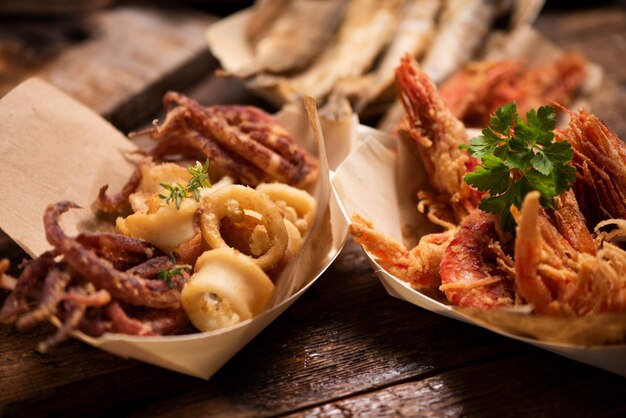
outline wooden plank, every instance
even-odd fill
[[[216,65],[208,49],[204,34],[206,29],[215,18],[204,13],[166,10],[137,7],[118,7],[98,13],[85,20],[54,21],[33,23],[29,21],[10,24],[0,29],[0,51],[6,50],[8,45],[18,52],[8,58],[22,57],[21,61],[4,59],[6,70],[11,76],[0,86],[4,89],[31,75],[37,75],[49,81],[107,118],[120,129],[125,131],[130,129],[154,114],[161,108],[161,97],[168,90],[183,90],[210,72]],[[37,54],[38,58],[25,62],[21,50],[28,50],[29,42],[12,33],[16,28],[26,38],[39,34],[36,43],[43,44]],[[48,24],[53,30],[46,36]],[[80,39],[72,39],[72,32]]]
[[[137,366],[137,362],[113,356],[103,351],[92,348],[74,340],[63,343],[47,354],[41,354],[36,351],[37,342],[44,340],[56,330],[50,325],[46,324],[23,333],[17,332],[13,326],[9,327],[5,326],[0,327],[0,401],[0,405],[27,399],[37,393],[52,393],[57,386],[92,378],[120,370],[126,370]]]
[[[626,412],[626,388],[623,378],[581,365],[569,367],[550,353],[533,353],[473,365],[448,371],[419,381],[413,381],[298,412],[289,416],[293,418],[302,417],[434,416],[490,416],[494,417],[515,416],[523,417],[552,416],[624,416]]]

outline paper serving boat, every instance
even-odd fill
[[[507,337],[525,342],[575,360],[626,376],[626,344],[603,344],[607,340],[620,341],[626,334],[626,314],[607,315],[576,319],[564,318],[542,318],[524,311],[496,310],[492,311],[460,309],[449,305],[434,296],[430,297],[413,289],[407,284],[388,273],[368,254],[369,259],[382,284],[390,295],[439,314],[484,328]],[[347,220],[356,212],[373,221],[375,229],[412,248],[421,235],[432,231],[429,222],[417,212],[415,197],[417,190],[427,188],[428,180],[420,164],[404,163],[398,154],[413,151],[393,138],[379,131],[369,130],[370,136],[362,142],[337,169],[332,181],[334,189]]]
[[[38,79],[30,79],[17,87],[0,100],[0,125],[2,129],[0,144],[0,181],[4,198],[0,200],[0,227],[31,256],[39,255],[50,247],[45,238],[42,219],[46,205],[63,200],[72,200],[86,209],[71,211],[63,215],[62,222],[66,233],[71,236],[82,230],[98,229],[98,225],[90,208],[101,186],[109,183],[111,192],[119,191],[135,167],[125,156],[136,146],[100,116],[53,87]],[[294,105],[276,116],[298,141],[318,150],[320,158],[320,176],[314,191],[318,204],[316,218],[299,254],[284,271],[279,280],[271,307],[261,315],[226,329],[189,335],[154,337],[137,337],[118,334],[106,334],[96,339],[77,332],[76,337],[93,346],[123,357],[136,359],[189,375],[207,379],[297,299],[326,269],[338,254],[347,238],[347,227],[331,190],[324,141],[314,141],[311,127],[303,108]],[[346,156],[354,142],[356,119],[321,123],[330,153],[336,159]]]

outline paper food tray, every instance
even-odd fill
[[[338,168],[332,180],[334,190],[338,197],[342,211],[348,223],[352,214],[358,213],[372,221],[376,230],[381,231],[399,242],[403,242],[403,229],[401,212],[404,210],[417,212],[414,204],[409,200],[399,195],[397,180],[397,160],[395,152],[396,139],[377,131],[376,136],[372,136],[362,142]],[[626,377],[626,344],[587,346],[543,341],[507,332],[502,329],[469,317],[456,308],[433,299],[413,289],[406,283],[389,274],[375,261],[371,255],[367,254],[371,264],[387,292],[392,296],[406,301],[435,313],[481,327],[515,340],[522,341],[569,358],[610,371]],[[428,179],[412,176],[406,183],[419,183]],[[358,135],[362,138],[366,133]]]
[[[5,199],[0,199],[0,227],[31,256],[40,254],[50,248],[45,238],[42,219],[46,205],[63,200],[72,200],[85,208],[70,211],[62,217],[63,228],[70,237],[85,229],[94,229],[94,215],[90,209],[102,185],[109,184],[111,192],[119,190],[135,168],[123,155],[135,148],[134,144],[97,114],[45,82],[31,78],[0,99],[0,124],[3,130],[0,146],[0,181]],[[77,332],[75,336],[89,344],[119,356],[136,359],[179,372],[207,379],[256,335],[294,302],[328,267],[340,251],[347,238],[347,226],[331,191],[328,166],[325,157],[324,140],[319,143],[320,175],[314,193],[318,203],[318,214],[297,258],[292,260],[291,279],[277,282],[275,294],[280,294],[281,283],[298,284],[283,290],[283,296],[261,315],[223,330],[185,335],[154,337],[139,337],[108,333],[96,339]],[[355,120],[351,118],[343,123],[334,120],[327,126],[322,122],[330,153],[336,159],[345,156],[355,142]],[[298,111],[294,106],[276,116],[293,135],[310,149],[317,149],[306,114],[301,105]]]

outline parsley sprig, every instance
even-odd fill
[[[202,187],[211,187],[208,171],[209,161],[207,160],[204,165],[197,161],[196,162],[195,166],[189,166],[187,169],[192,176],[187,185],[185,186],[178,182],[173,184],[161,183],[159,184],[169,193],[158,194],[165,204],[169,204],[170,202],[174,202],[178,210],[182,202],[190,193],[196,201],[200,201],[200,193],[199,189]]]
[[[489,126],[482,130],[482,135],[472,139],[469,146],[462,144],[461,149],[467,149],[471,155],[481,160],[482,164],[476,167],[475,171],[466,174],[464,180],[470,185],[483,192],[489,192],[490,196],[480,201],[479,208],[487,212],[500,215],[501,223],[504,229],[514,231],[515,223],[510,212],[511,204],[520,209],[525,195],[534,189],[541,193],[540,203],[547,208],[553,208],[553,198],[561,194],[570,188],[576,177],[576,170],[569,164],[574,152],[568,142],[554,142],[553,130],[556,125],[556,113],[551,106],[543,106],[536,110],[531,110],[526,114],[527,122],[518,116],[515,102],[511,102],[496,111],[491,117]]]

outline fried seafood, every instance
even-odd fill
[[[420,70],[416,61],[409,56],[404,56],[396,72],[398,91],[406,113],[399,130],[406,131],[414,141],[423,162],[431,184],[436,191],[445,195],[449,201],[458,221],[462,220],[467,214],[477,207],[482,195],[470,187],[463,181],[463,177],[476,163],[465,150],[458,149],[460,145],[469,143],[469,137],[462,122],[454,117],[441,99],[435,86],[426,73]]]
[[[436,192],[420,191],[420,211],[426,211],[429,219],[444,227],[448,231],[423,236],[416,247],[409,251],[401,244],[373,229],[373,225],[367,220],[359,216],[353,217],[350,232],[356,241],[373,254],[383,267],[402,280],[412,284],[416,288],[432,288],[441,285],[440,265],[446,249],[458,230],[458,225],[471,212],[475,210],[481,195],[465,183],[463,177],[473,163],[467,152],[459,149],[459,145],[469,143],[469,139],[462,123],[453,116],[441,100],[434,85],[425,73],[421,71],[414,59],[407,55],[402,60],[396,72],[396,77],[399,94],[406,112],[399,134],[409,136],[423,162],[431,184]]]
[[[181,295],[184,308],[194,326],[202,331],[209,331],[238,323],[256,316],[264,310],[274,290],[274,285],[271,280],[257,264],[250,258],[231,248],[225,247],[205,252],[196,262],[195,271],[189,282],[184,288]]]
[[[357,84],[357,90],[348,95],[355,96],[356,109],[364,109],[366,105],[375,100],[389,87],[393,87],[394,77],[394,70],[398,62],[403,55],[408,54],[417,58],[421,57],[428,47],[435,31],[435,19],[442,3],[438,0],[408,0],[402,7],[397,25],[397,30],[391,43],[386,49],[380,62],[373,71],[359,78],[357,82],[348,81],[352,84]]]
[[[262,270],[267,271],[275,267],[283,256],[288,244],[288,234],[284,223],[277,206],[264,193],[239,185],[231,185],[213,193],[207,198],[203,200],[200,218],[200,226],[203,238],[210,248],[231,248],[222,235],[221,228],[222,219],[227,217],[233,227],[247,229],[251,236],[246,243],[240,243],[238,250],[251,255]],[[259,245],[254,246],[255,238],[263,235],[263,242]]]
[[[456,69],[470,60],[489,31],[492,24],[496,17],[497,8],[499,1],[495,0],[447,0],[441,18],[440,27],[431,47],[422,64],[425,73],[437,83],[441,82],[446,78]]]
[[[152,244],[165,253],[173,254],[182,264],[193,263],[206,248],[203,244],[196,216],[199,204],[195,198],[182,198],[178,201],[174,199],[163,202],[166,190],[165,186],[177,185],[181,187],[187,187],[194,181],[192,171],[173,163],[154,164],[149,157],[139,162],[139,169],[142,175],[138,188],[128,197],[133,213],[125,217],[118,217],[115,222],[116,230],[123,235],[144,240]],[[198,198],[204,197],[226,185],[232,184],[232,179],[226,176],[208,187],[197,187]]]
[[[458,71],[441,85],[440,92],[442,98],[453,114],[468,126],[481,127],[488,125],[490,115],[504,105],[512,101],[516,102],[520,114],[526,114],[528,110],[555,101],[567,107],[580,88],[586,75],[587,61],[577,53],[568,53],[554,60],[530,69],[520,60],[486,61],[473,62]]]
[[[181,182],[188,183],[192,175],[186,168],[174,163],[167,163],[155,164],[152,159],[148,157],[139,162],[138,167],[140,174],[140,180],[137,186],[127,198],[132,210],[136,212],[149,209],[148,204],[149,198],[163,190],[162,183],[172,184],[176,182]],[[131,182],[134,176],[133,174]]]
[[[338,81],[359,76],[370,67],[382,49],[392,38],[394,34],[394,25],[401,8],[402,0],[390,0],[383,2],[375,0],[352,0],[347,6],[343,20],[336,41],[328,48],[304,71],[291,78],[278,77],[266,74],[262,74],[251,80],[249,86],[253,88],[270,88],[278,91],[280,96],[292,101],[304,94],[320,99],[330,92]]]
[[[514,92],[509,85],[510,81],[521,75],[525,67],[521,60],[504,60],[502,61],[477,61],[469,63],[454,74],[442,84],[439,90],[442,99],[451,112],[467,126],[473,126],[482,127],[487,125],[491,114],[503,105],[515,99]]]
[[[539,315],[566,316],[582,316],[608,312],[626,311],[626,251],[622,248],[626,233],[624,179],[626,175],[626,147],[602,122],[586,111],[570,112],[571,120],[567,128],[555,131],[557,142],[553,142],[554,111],[544,109],[528,113],[529,124],[518,122],[522,136],[542,122],[545,129],[537,141],[542,141],[543,148],[533,148],[529,158],[548,151],[556,161],[566,167],[573,165],[577,173],[572,189],[565,189],[540,207],[541,195],[535,191],[525,191],[521,209],[509,204],[518,232],[504,230],[500,217],[477,208],[482,195],[463,182],[465,174],[474,170],[477,163],[458,147],[467,141],[462,124],[453,116],[437,94],[434,86],[409,58],[405,56],[397,72],[398,88],[407,114],[399,132],[415,144],[434,191],[420,190],[418,211],[428,211],[428,219],[447,231],[422,236],[417,246],[409,251],[404,246],[374,229],[372,223],[357,214],[353,216],[349,233],[387,271],[417,289],[436,289],[442,292],[451,304],[461,307],[489,309],[527,304]],[[489,145],[495,150],[503,144],[508,129],[510,140],[522,141],[514,129],[517,116],[514,106],[508,105],[514,111],[509,116],[502,107],[490,123],[502,136],[484,129],[483,137],[472,140],[472,146],[483,152],[483,163],[493,155],[485,151]],[[488,77],[497,79],[519,71],[517,63],[495,69]],[[501,148],[498,159],[499,164],[506,160]],[[482,165],[477,173],[491,173]],[[511,179],[507,167],[501,177]],[[492,178],[487,178],[488,186],[497,186]],[[558,141],[569,141],[573,150]]]
[[[146,160],[139,165],[152,168],[143,179],[160,186],[150,195],[145,193],[150,187],[137,192],[137,212],[117,220],[118,231],[124,234],[80,234],[74,238],[65,235],[59,224],[60,215],[76,205],[67,201],[48,206],[44,218],[47,239],[55,248],[26,264],[18,280],[5,275],[9,261],[0,262],[3,286],[12,290],[0,312],[0,322],[15,323],[20,330],[45,320],[59,323],[59,331],[39,346],[43,352],[77,330],[98,337],[107,331],[137,335],[161,335],[179,332],[187,322],[187,314],[201,331],[215,329],[248,319],[262,311],[273,293],[274,285],[268,273],[274,278],[299,250],[308,227],[310,212],[315,210],[315,201],[308,193],[280,184],[266,184],[266,189],[282,206],[275,204],[266,193],[241,185],[225,185],[198,191],[198,202],[192,189],[177,202],[165,194],[167,184],[150,175],[156,173],[177,184],[193,184],[196,176],[209,175],[204,172],[195,172],[190,180],[188,173],[171,167],[171,163],[156,164]],[[302,232],[287,218],[291,218],[303,228]],[[185,300],[181,302],[181,289],[186,289]],[[183,179],[170,177],[173,172],[179,173]],[[146,221],[151,212],[157,218]],[[195,274],[188,274],[194,264]]]
[[[46,252],[36,259],[23,263],[23,270],[19,278],[12,285],[12,292],[7,298],[0,312],[0,322],[5,323],[10,323],[15,321],[17,317],[29,310],[28,295],[33,292],[37,285],[46,278],[47,274],[55,264],[54,258],[58,255],[54,252]],[[3,260],[7,270],[9,265],[8,260]]]
[[[263,180],[276,180],[301,187],[311,184],[316,180],[318,172],[318,160],[296,144],[287,131],[278,124],[271,116],[256,108],[239,106],[217,106],[205,108],[194,101],[178,93],[169,92],[164,98],[165,105],[177,104],[185,109],[185,122],[201,135],[216,143],[226,151],[233,153],[264,173],[264,177],[255,179],[250,184],[254,185]],[[239,171],[234,172],[226,172],[237,180]]]
[[[490,248],[490,244],[501,240],[497,233],[494,216],[480,210],[476,210],[465,218],[454,238],[448,245],[440,264],[439,269],[442,285],[438,288],[443,291],[450,302],[457,306],[464,307],[489,308],[512,305],[514,300],[513,281],[499,266]]]
[[[180,308],[180,294],[178,289],[170,288],[163,281],[146,279],[136,275],[117,270],[113,266],[108,260],[98,257],[94,251],[88,250],[76,240],[66,236],[59,224],[59,216],[71,208],[79,207],[67,200],[48,207],[44,215],[44,222],[47,239],[55,249],[76,272],[88,278],[97,288],[104,289],[114,297],[127,303],[140,306],[147,306],[155,308]]]
[[[61,214],[78,206],[67,200],[49,206],[43,215],[46,238],[54,248],[35,259],[23,263],[23,272],[18,279],[6,275],[9,260],[0,260],[0,287],[12,291],[0,309],[0,323],[15,323],[18,329],[25,329],[43,321],[52,322],[58,329],[56,334],[39,345],[42,352],[78,331],[95,338],[107,333],[139,335],[167,335],[189,330],[189,318],[200,331],[208,331],[249,319],[263,311],[274,293],[274,284],[289,261],[296,257],[311,226],[316,209],[316,200],[305,191],[277,181],[285,181],[302,186],[315,181],[318,174],[318,160],[297,144],[273,118],[257,109],[239,106],[214,106],[205,108],[181,95],[170,93],[165,102],[179,105],[169,112],[163,125],[145,131],[159,141],[143,158],[119,193],[108,197],[106,186],[101,188],[98,201],[100,211],[120,214],[115,223],[117,233],[82,233],[74,237],[67,236],[60,224]],[[185,167],[191,157],[217,155],[215,167],[208,161]],[[259,185],[259,190],[239,184],[234,181]]]
[[[264,34],[255,42],[254,53],[256,60],[253,71],[248,70],[246,76],[253,72],[267,70],[275,73],[301,69],[309,64],[313,58],[320,53],[331,38],[341,19],[346,0],[292,0],[272,23]]]
[[[439,269],[440,263],[446,249],[454,236],[456,229],[452,229],[442,233],[424,235],[416,247],[409,251],[405,246],[373,228],[373,224],[368,220],[355,213],[352,218],[349,231],[355,241],[361,245],[374,256],[377,261],[384,269],[398,278],[411,284],[413,288],[437,288],[441,283]]]
[[[130,136],[148,135],[158,143],[148,154],[156,162],[162,162],[171,157],[181,157],[189,159],[208,159],[236,182],[254,186],[262,182],[279,181],[300,187],[304,187],[316,181],[319,169],[317,158],[295,143],[287,131],[276,122],[271,116],[256,108],[247,106],[215,106],[203,107],[193,100],[178,93],[170,92],[164,96],[165,106],[178,105],[169,111],[162,125],[132,134]],[[102,210],[110,212],[120,212],[127,204],[128,199],[142,184],[142,167],[140,166],[120,194],[110,197],[106,195],[107,185],[100,190],[100,206]]]
[[[99,191],[98,204],[100,210],[105,212],[114,213],[123,211],[128,205],[128,198],[138,187],[141,181],[142,176],[140,168],[138,166],[120,192],[112,196],[108,196],[106,193],[108,189],[108,185],[103,185]]]
[[[65,339],[72,331],[79,330],[93,336],[98,336],[105,332],[121,332],[142,335],[157,335],[177,332],[188,322],[180,303],[180,290],[187,274],[182,272],[171,280],[171,286],[156,277],[159,270],[172,268],[174,262],[168,257],[161,256],[158,250],[142,241],[118,235],[106,234],[81,234],[74,238],[66,236],[59,224],[59,216],[68,209],[78,207],[67,201],[48,206],[44,219],[47,237],[54,249],[33,260],[25,262],[24,269],[0,311],[0,323],[15,323],[19,329],[26,329],[42,321],[51,320],[61,324],[57,333],[39,345],[40,352]]]
[[[337,94],[349,98],[357,110],[365,115],[377,114],[396,98],[393,89],[393,68],[402,55],[409,54],[423,63],[427,73],[438,83],[478,54],[483,43],[499,16],[509,16],[511,29],[521,20],[533,20],[536,15],[528,11],[516,11],[519,2],[496,0],[389,0],[384,2],[372,0],[296,0],[271,2],[260,0],[255,3],[246,28],[250,54],[244,62],[228,59],[220,40],[222,36],[229,36],[226,30],[218,30],[210,38],[210,44],[217,54],[224,57],[224,66],[229,69],[225,74],[231,74],[248,80],[247,86],[278,104],[291,102],[306,94],[322,101]]]
[[[154,197],[146,209],[137,211],[125,218],[119,217],[116,221],[116,229],[125,236],[141,239],[151,243],[165,253],[172,253],[181,245],[192,240],[199,233],[194,219],[199,203],[192,199],[184,199],[178,209],[173,202],[167,205],[162,205],[158,196]]]
[[[142,238],[163,251],[175,255],[177,262],[195,265],[195,273],[184,287],[186,294],[185,310],[196,327],[203,331],[214,329],[245,320],[259,313],[265,306],[275,287],[268,274],[274,279],[299,250],[304,236],[309,229],[316,205],[315,200],[307,192],[282,183],[267,183],[259,185],[257,190],[222,179],[210,187],[189,188],[191,184],[201,186],[199,178],[208,178],[208,164],[199,164],[186,170],[171,167],[171,163],[155,164],[149,161],[141,163],[148,186],[129,196],[131,200],[135,197],[143,205],[134,205],[140,210],[124,218],[118,218],[116,224],[118,231],[126,235]],[[161,182],[159,174],[171,181],[171,185]],[[256,270],[245,266],[246,262],[258,265]],[[227,266],[236,263],[245,264],[236,268]],[[178,180],[172,173],[180,173]],[[139,197],[146,198],[144,203]]]
[[[208,180],[208,163],[203,166],[199,163],[183,171],[170,167],[171,163],[155,164],[150,161],[139,164],[145,166],[148,187],[133,194],[144,198],[146,209],[141,209],[125,218],[119,217],[116,223],[118,231],[126,235],[139,236],[165,252],[172,252],[179,263],[183,262],[195,267],[195,272],[185,285],[185,309],[196,328],[206,331],[240,322],[257,314],[264,308],[274,289],[273,281],[299,250],[315,210],[316,202],[307,192],[282,183],[268,183],[259,185],[257,190],[222,179],[210,187],[202,187],[200,179]],[[171,185],[159,181],[159,173],[171,181]],[[181,178],[170,177],[172,173],[182,173]],[[247,264],[259,265],[252,270]],[[238,267],[228,266],[233,264],[244,264]],[[149,189],[153,195],[146,194]]]
[[[558,226],[553,225],[548,216],[539,204],[539,193],[533,192],[526,196],[521,212],[515,250],[516,285],[522,297],[531,304],[537,313],[552,315],[585,315],[606,312],[626,311],[626,252],[617,246],[607,241],[601,241],[597,247],[579,250],[570,245],[569,242],[581,242],[581,236],[587,241],[592,237],[584,226],[584,221],[578,211],[578,216],[568,216],[566,221],[581,225],[577,234]],[[570,199],[569,205],[575,205],[573,213],[576,214],[577,204],[575,199]]]
[[[316,203],[314,198],[305,191],[280,183],[262,183],[257,186],[255,190],[265,193],[280,209],[284,214],[284,218],[297,227],[302,238],[311,227],[316,209]]]
[[[568,141],[574,150],[573,164],[577,172],[577,180],[573,188],[589,228],[594,228],[599,222],[609,219],[626,219],[626,147],[623,141],[613,133],[594,115],[582,110],[575,113],[570,112],[570,123],[565,129],[556,131],[557,139]]]

